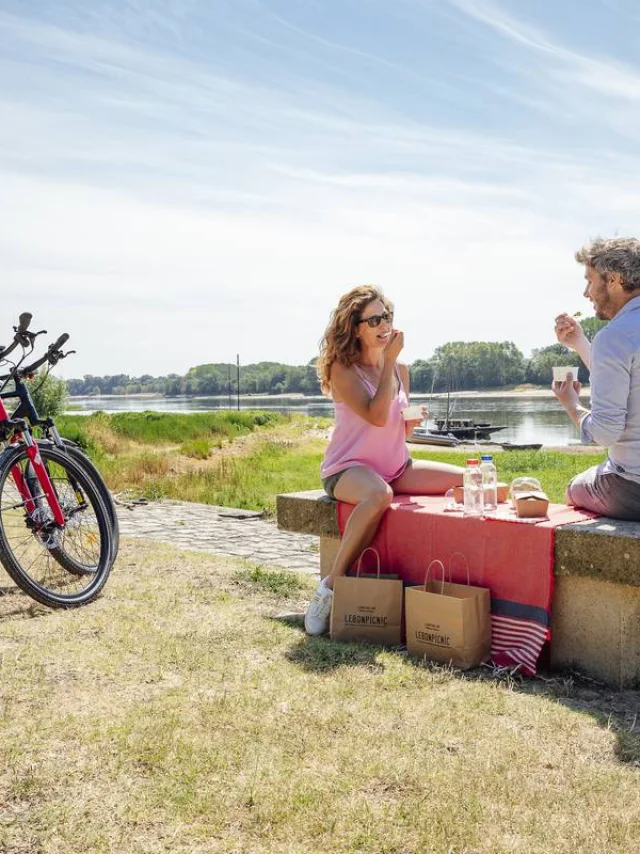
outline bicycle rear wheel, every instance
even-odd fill
[[[33,470],[24,445],[7,449],[0,456],[0,560],[11,577],[19,587],[37,601],[50,607],[73,607],[86,604],[96,598],[106,583],[112,566],[111,529],[108,515],[95,485],[80,465],[59,448],[38,446],[38,450],[47,469],[64,516],[64,526],[57,525],[40,485],[35,486]],[[20,482],[20,474],[31,492],[31,501],[27,501],[16,481]],[[60,558],[62,554],[69,562],[68,568]]]

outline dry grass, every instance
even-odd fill
[[[104,595],[88,609],[47,613],[7,587],[0,601],[1,634],[0,850],[5,854],[131,854],[223,852],[310,854],[469,852],[634,852],[640,837],[640,736],[632,714],[640,694],[612,694],[565,680],[525,682],[496,681],[483,671],[464,675],[411,663],[403,653],[305,638],[299,618],[276,615],[300,611],[310,591],[310,579],[223,559],[138,542],[126,543]]]

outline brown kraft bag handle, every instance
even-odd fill
[[[358,560],[356,572],[356,577],[360,576],[361,565],[362,559],[364,555],[367,551],[371,551],[375,554],[376,558],[377,566],[377,578],[380,579],[381,570],[380,563],[380,557],[378,552],[375,548],[370,546],[366,548],[362,551]]]
[[[470,583],[470,570],[467,558],[463,553],[459,552],[455,552],[450,556],[449,563],[449,578],[451,582],[454,559],[456,556],[461,557],[464,561],[467,577],[467,586],[471,586]]]
[[[429,564],[426,571],[425,576],[424,582],[422,586],[422,590],[426,592],[426,587],[429,580],[431,569],[434,564],[438,564],[442,569],[442,574],[441,583],[442,581],[441,594],[444,590],[444,585],[446,582],[445,576],[446,570],[443,562],[438,559],[433,559]],[[449,572],[449,582],[451,577]]]

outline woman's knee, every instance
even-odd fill
[[[379,513],[383,513],[390,505],[393,499],[394,494],[392,489],[388,484],[384,483],[372,490],[372,491],[366,500],[367,504],[371,507],[374,512]]]

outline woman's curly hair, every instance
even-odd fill
[[[346,294],[342,296],[337,307],[331,314],[330,321],[320,342],[320,355],[315,366],[323,394],[331,395],[331,370],[335,361],[347,367],[357,361],[360,351],[360,340],[355,333],[357,321],[361,319],[361,314],[366,305],[375,300],[380,300],[388,311],[392,312],[393,306],[380,289],[372,285],[362,285],[354,288]]]

